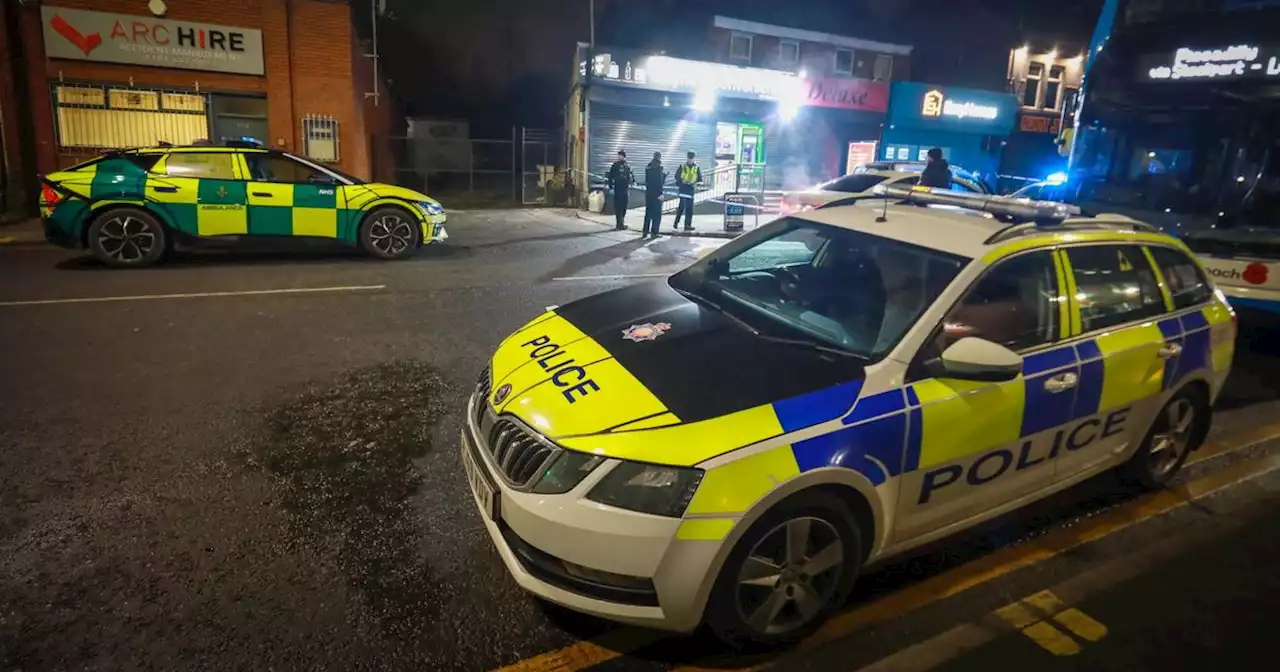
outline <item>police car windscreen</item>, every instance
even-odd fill
[[[894,346],[953,279],[968,259],[855,231],[802,220],[787,220],[775,235],[715,261],[715,271],[707,276],[727,310],[732,310],[762,331],[782,332],[781,336],[805,336],[871,359],[879,359]]]

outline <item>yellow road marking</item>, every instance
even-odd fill
[[[1041,647],[1058,656],[1066,656],[1078,654],[1081,650],[1080,645],[1070,637],[1048,623],[1044,622],[1038,622],[1022,630],[1025,635]]]
[[[1086,641],[1095,642],[1106,636],[1107,628],[1078,609],[1069,607],[1056,595],[1048,590],[1044,590],[996,610],[995,615],[1048,651],[1059,656],[1075,655],[1082,650],[1082,646],[1063,629]],[[1055,627],[1054,623],[1059,624],[1062,628]]]
[[[832,618],[814,634],[796,646],[794,651],[807,651],[853,634],[876,623],[902,615],[1107,536],[1196,499],[1280,467],[1280,455],[1268,455],[1234,464],[1214,473],[1171,489],[1153,493],[1115,508],[1070,528],[1060,529],[1021,546],[1004,548]],[[583,641],[500,668],[494,672],[576,672],[628,654],[663,639],[661,633],[625,628],[590,641]],[[1191,464],[1280,437],[1280,422],[1216,438],[1208,442],[1186,462]],[[771,663],[731,669],[721,665],[679,667],[670,672],[757,672]]]
[[[1053,620],[1066,628],[1079,637],[1090,642],[1095,642],[1105,637],[1108,631],[1106,626],[1075,608],[1069,608],[1054,616]]]

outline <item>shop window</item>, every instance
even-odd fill
[[[302,121],[303,151],[306,156],[316,161],[329,162],[336,162],[340,159],[339,148],[338,121],[332,117],[312,115],[306,115]]]
[[[212,113],[213,139],[222,142],[233,140],[249,140],[269,145],[270,139],[267,123],[267,98],[259,97],[219,94],[212,94]]]
[[[854,51],[847,49],[836,49],[834,53],[834,58],[833,73],[838,74],[851,75],[854,67]]]
[[[734,33],[730,36],[729,54],[730,58],[750,61],[752,56],[753,39],[751,35]]]
[[[892,79],[893,63],[893,55],[880,54],[875,57],[873,75],[873,79],[879,81],[888,81]]]
[[[1028,66],[1028,72],[1023,92],[1022,103],[1023,107],[1038,108],[1040,88],[1044,73],[1044,67],[1042,63],[1033,61]]]
[[[778,60],[780,64],[787,65],[792,65],[798,63],[799,59],[799,42],[792,40],[781,40],[779,43],[779,55]]]
[[[165,162],[166,175],[174,177],[218,179],[231,180],[236,179],[233,163],[234,158],[233,154],[225,152],[214,153],[198,152],[173,152],[168,155]]]
[[[1065,70],[1063,66],[1053,65],[1049,69],[1048,78],[1046,83],[1042,106],[1046,109],[1059,109],[1059,96],[1062,86],[1063,77]]]
[[[92,151],[104,149],[154,146],[158,144],[189,145],[208,136],[207,98],[203,94],[83,85],[58,85],[53,90],[54,110],[59,146],[64,149],[81,148]]]

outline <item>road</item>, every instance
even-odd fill
[[[130,273],[102,269],[73,253],[39,246],[0,250],[0,669],[201,669],[630,670],[768,667],[775,669],[1023,669],[1032,665],[1125,669],[1259,651],[1267,644],[1263,605],[1280,597],[1274,572],[1261,571],[1280,558],[1276,529],[1280,504],[1280,411],[1274,331],[1249,325],[1210,441],[1177,489],[1153,496],[1116,495],[1110,482],[1092,481],[1022,514],[867,573],[847,611],[800,649],[761,658],[732,658],[703,635],[682,638],[618,627],[536,603],[514,587],[484,532],[462,477],[455,443],[463,403],[484,360],[503,336],[549,305],[672,272],[725,242],[682,238],[646,242],[552,210],[456,213],[448,244],[395,264],[327,251],[184,255],[164,266]],[[1104,626],[1096,642],[1064,631],[1058,620]],[[1032,597],[1034,621],[1020,625],[1006,617]],[[1079,648],[1072,656],[1061,654],[1063,636]]]

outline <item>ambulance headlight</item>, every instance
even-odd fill
[[[639,512],[670,517],[682,516],[704,474],[703,470],[630,462],[622,462],[605,476],[588,494],[587,498],[598,503]]]
[[[428,215],[438,215],[443,213],[444,211],[443,207],[437,203],[425,201],[417,203],[418,207],[425,213]]]

